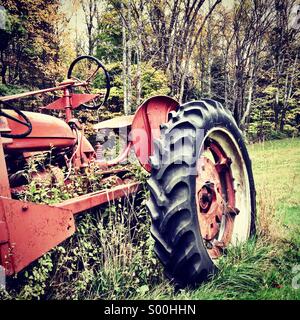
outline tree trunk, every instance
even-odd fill
[[[212,79],[211,75],[212,61],[212,19],[211,15],[210,15],[207,21],[207,46],[208,50],[207,65],[207,93],[208,97],[211,97],[212,95]],[[208,1],[209,9],[212,7],[211,0]]]
[[[139,13],[138,19],[137,42],[136,51],[137,59],[136,64],[137,62],[137,72],[136,76],[137,80],[136,89],[136,102],[137,106],[139,106],[141,102],[142,81],[141,77],[141,73],[142,53],[142,22],[143,4],[143,0],[140,0]]]
[[[128,47],[127,62],[127,81],[128,99],[127,114],[131,114],[132,100],[132,86],[131,67],[132,47],[132,39],[131,20],[131,0],[129,0],[128,8],[127,10],[127,14],[128,34],[127,49]]]
[[[122,22],[122,36],[123,56],[123,71],[122,75],[123,81],[123,85],[124,105],[124,111],[125,115],[128,115],[128,85],[127,81],[128,77],[128,71],[127,60],[128,62],[127,55],[128,55],[127,48],[127,38],[126,25],[126,21],[124,20],[126,16],[126,10],[124,6],[123,2],[121,2]]]
[[[132,94],[131,75],[131,64],[132,46],[131,25],[131,21],[130,2],[127,9],[122,1],[121,5],[122,21],[122,35],[123,57],[123,80],[124,102],[124,112],[126,116],[131,113]]]
[[[287,71],[285,86],[284,102],[281,115],[280,124],[280,131],[283,132],[286,118],[286,114],[288,110],[289,102],[289,101],[291,98],[293,90],[293,84],[295,77],[296,69],[298,58],[298,52],[295,57],[290,76],[288,72]],[[290,82],[289,80],[290,78]]]
[[[185,63],[184,68],[184,70],[181,76],[180,88],[179,97],[179,102],[181,105],[184,101],[183,102],[184,94],[185,84],[186,80],[189,70],[189,63],[188,59]]]
[[[6,76],[7,66],[4,60],[4,54],[2,49],[1,52],[1,76],[2,84],[6,85],[7,84],[6,80]]]
[[[251,110],[251,106],[252,102],[253,92],[254,84],[252,79],[251,79],[248,91],[248,95],[247,102],[246,106],[245,111],[240,122],[240,126],[243,131],[245,129],[246,121],[250,114]]]

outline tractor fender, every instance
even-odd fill
[[[167,96],[153,96],[144,102],[137,110],[133,119],[131,128],[130,137],[135,153],[141,165],[149,172],[151,171],[151,165],[149,161],[149,157],[153,154],[153,149],[154,147],[153,140],[160,137],[160,125],[168,121],[168,113],[178,108],[179,102],[172,98]]]

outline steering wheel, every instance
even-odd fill
[[[110,78],[109,74],[101,62],[96,58],[92,56],[84,55],[85,56],[80,56],[73,61],[70,66],[67,75],[68,79],[72,79],[77,80],[80,82],[84,82],[87,84],[79,87],[73,87],[71,90],[75,92],[77,90],[78,93],[82,93],[82,87],[86,90],[83,92],[91,94],[96,94],[100,93],[99,97],[95,98],[91,102],[81,105],[89,109],[98,109],[107,102],[109,96],[110,90]],[[101,89],[105,90],[105,94],[101,94]]]
[[[25,132],[20,134],[4,133],[6,132],[1,133],[1,137],[10,138],[23,138],[27,136],[31,133],[32,129],[32,125],[30,121],[26,115],[21,111],[15,107],[6,103],[2,102],[7,108],[5,109],[10,109],[14,111],[20,118],[15,117],[11,115],[6,112],[1,108],[0,109],[0,116],[2,116],[13,121],[18,123],[25,127],[24,130],[27,128]]]

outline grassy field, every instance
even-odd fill
[[[257,199],[259,204],[264,201],[271,201],[276,213],[276,218],[280,220],[286,228],[286,236],[294,237],[299,245],[300,239],[300,234],[299,230],[300,226],[300,138],[297,139],[287,139],[267,142],[262,144],[256,144],[249,147],[250,154],[252,158],[254,172],[257,192]]]
[[[249,146],[249,150],[252,160],[257,192],[258,218],[258,237],[256,241],[251,241],[238,248],[232,248],[226,258],[221,261],[221,271],[212,281],[201,286],[196,290],[184,290],[174,295],[171,287],[165,282],[146,295],[134,298],[161,299],[300,299],[300,289],[293,289],[292,280],[295,275],[292,271],[294,266],[300,263],[300,146],[300,138],[296,139],[287,139],[256,144]]]

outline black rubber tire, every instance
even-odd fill
[[[152,167],[151,176],[147,183],[150,191],[150,198],[147,204],[152,220],[151,233],[155,241],[154,251],[163,265],[166,276],[174,282],[178,287],[194,286],[206,280],[217,271],[217,267],[209,256],[201,236],[196,207],[195,175],[190,174],[190,169],[195,165],[195,161],[200,155],[201,138],[196,138],[196,129],[204,129],[204,135],[213,128],[218,127],[226,128],[233,136],[241,151],[248,175],[251,195],[251,215],[250,236],[255,235],[255,217],[256,213],[255,194],[255,189],[250,159],[240,130],[239,130],[231,113],[218,102],[207,99],[187,103],[179,107],[178,111],[172,111],[169,115],[169,123],[161,125],[161,138],[154,141],[154,155],[149,159]],[[178,129],[184,129],[190,131],[188,146],[176,142],[183,138]],[[179,153],[184,155],[181,164],[176,163],[176,157]],[[161,161],[165,156],[169,156],[167,164]],[[172,134],[176,128],[177,135]],[[193,158],[192,154],[199,156]],[[170,136],[174,138],[169,140]]]

